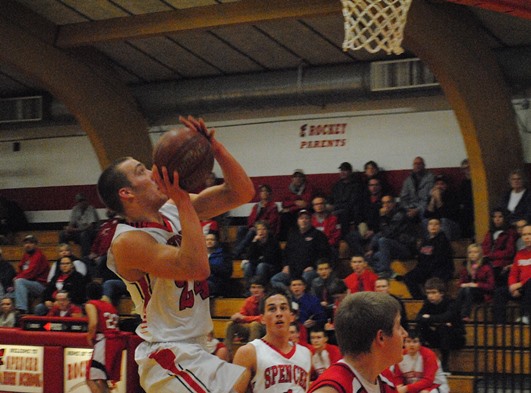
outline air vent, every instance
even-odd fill
[[[372,62],[370,69],[370,83],[371,91],[387,91],[407,89],[433,87],[440,86],[432,72],[417,58],[408,59],[388,61]]]
[[[33,96],[31,97],[20,97],[16,98],[0,99],[0,123],[8,123],[32,121],[40,121],[43,117],[43,96]]]

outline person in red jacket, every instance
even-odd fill
[[[508,275],[515,253],[516,240],[518,236],[516,231],[510,225],[506,218],[507,213],[504,209],[496,208],[492,210],[489,230],[485,236],[482,244],[483,252],[483,256],[489,260],[492,265],[494,270],[496,287],[502,287],[506,285]]]
[[[37,246],[38,241],[36,237],[32,235],[27,235],[23,241],[23,245],[25,253],[22,257],[18,266],[19,271],[14,280],[15,299],[16,309],[22,314],[26,314],[29,310],[29,296],[39,297],[45,289],[50,265],[46,257]]]
[[[339,242],[341,238],[341,226],[337,217],[326,210],[326,199],[322,196],[315,196],[312,201],[312,205],[314,212],[312,215],[311,220],[312,226],[321,231],[326,235],[329,245],[335,249],[339,248]]]
[[[468,246],[467,251],[467,259],[466,264],[461,270],[459,274],[459,283],[460,289],[456,300],[460,304],[462,320],[466,322],[471,322],[470,316],[471,314],[473,303],[491,302],[495,284],[493,270],[490,264],[484,260],[480,244],[474,243]]]
[[[496,323],[504,323],[506,316],[506,305],[509,300],[515,300],[521,302],[521,315],[516,321],[527,325],[530,323],[531,301],[531,225],[527,225],[523,228],[522,235],[526,248],[518,252],[515,258],[510,271],[508,279],[508,286],[497,288],[494,295],[494,319]]]
[[[313,382],[308,393],[365,393],[369,392],[391,393],[396,392],[393,375],[389,370],[390,366],[400,362],[403,357],[403,346],[407,333],[400,324],[400,306],[397,300],[385,293],[369,292],[362,292],[348,295],[341,303],[336,315],[335,326],[339,348],[343,354],[343,358],[331,366]]]
[[[447,380],[440,363],[436,355],[432,350],[421,345],[417,332],[414,330],[408,330],[408,336],[405,341],[404,357],[402,361],[392,367],[395,378],[398,393],[449,393],[449,386]]]
[[[320,375],[333,364],[340,360],[342,357],[339,347],[328,343],[328,338],[323,327],[314,327],[310,333],[310,340],[313,347],[312,356],[312,365],[316,378]]]
[[[280,224],[279,241],[285,241],[291,228],[296,228],[298,213],[302,210],[310,208],[311,199],[314,192],[313,188],[307,179],[302,169],[295,169],[292,175],[290,184],[289,184],[287,192],[282,200],[280,215],[281,224]]]
[[[265,333],[265,328],[261,321],[259,306],[261,300],[264,296],[265,290],[265,285],[260,277],[254,276],[250,281],[250,288],[251,296],[247,297],[239,312],[231,316],[231,321],[227,323],[225,344],[228,350],[230,359],[234,354],[234,340],[247,342],[262,337]]]
[[[120,372],[122,352],[125,347],[123,338],[121,337],[118,325],[119,321],[119,317],[118,312],[112,304],[102,300],[103,292],[102,286],[97,282],[92,282],[87,285],[86,291],[89,299],[85,306],[88,319],[88,325],[87,340],[89,345],[94,348],[91,360],[87,365],[86,380],[89,387],[92,393],[110,393],[107,380],[112,384],[120,380]]]
[[[71,302],[70,296],[68,292],[64,290],[58,290],[54,297],[55,303],[48,312],[46,316],[63,317],[83,317],[83,313],[81,308]]]
[[[354,255],[351,259],[350,264],[353,271],[351,274],[344,279],[346,285],[351,293],[354,293],[364,291],[375,291],[375,283],[378,277],[373,271],[368,268],[368,264],[362,255]]]

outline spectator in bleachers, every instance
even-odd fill
[[[362,255],[355,255],[351,257],[350,264],[353,272],[344,279],[346,285],[350,292],[350,293],[354,293],[364,291],[375,291],[375,283],[378,277],[372,270],[368,268],[368,263]]]
[[[492,210],[491,215],[489,230],[486,234],[482,243],[483,256],[489,260],[494,269],[495,281],[497,287],[505,286],[509,272],[515,253],[515,246],[517,235],[516,231],[510,227],[507,217],[506,210],[502,208],[496,208]]]
[[[413,162],[413,169],[411,174],[404,181],[400,194],[400,204],[403,209],[405,209],[409,218],[419,220],[423,217],[430,197],[430,193],[433,187],[435,178],[433,174],[425,169],[425,160],[421,157],[416,157]]]
[[[408,319],[404,303],[401,298],[390,293],[390,282],[388,278],[380,277],[376,280],[375,287],[375,292],[380,292],[385,293],[393,297],[399,302],[401,310],[400,312],[401,316],[401,326],[407,331],[409,326]]]
[[[102,269],[105,264],[107,259],[107,252],[109,248],[117,226],[120,223],[124,222],[123,218],[121,217],[115,212],[107,208],[106,213],[107,218],[99,227],[96,236],[92,244],[91,251],[88,257],[92,263],[91,269],[93,270],[91,275],[95,277],[101,277],[99,270],[101,266]]]
[[[404,280],[413,299],[423,299],[424,295],[422,291],[425,282],[430,278],[435,277],[439,278],[447,284],[453,278],[454,274],[453,252],[452,247],[448,239],[441,229],[441,221],[437,218],[433,218],[428,221],[427,227],[428,231],[427,236],[424,236],[420,244],[418,252],[418,262],[415,267],[404,276]]]
[[[431,189],[429,201],[424,214],[424,226],[427,226],[427,221],[431,218],[436,218],[440,220],[441,228],[442,231],[450,241],[460,238],[460,230],[458,222],[459,218],[459,202],[457,196],[453,190],[449,190],[448,179],[443,175],[437,175],[435,178],[435,182],[433,188]]]
[[[17,203],[0,196],[0,244],[14,244],[14,234],[19,231],[27,229],[28,222],[24,212]]]
[[[59,239],[60,243],[67,243],[71,241],[81,245],[82,257],[87,257],[90,253],[91,247],[95,236],[99,219],[96,209],[90,205],[85,195],[80,193],[75,196],[76,204],[71,211],[70,220],[67,226],[60,232]]]
[[[247,250],[247,260],[242,261],[242,268],[244,272],[245,281],[249,282],[250,278],[256,275],[260,277],[265,282],[269,282],[272,276],[280,271],[282,267],[282,252],[278,241],[269,228],[269,222],[260,220],[255,222],[254,236]]]
[[[14,278],[15,300],[15,308],[22,314],[26,314],[30,311],[29,296],[39,297],[45,289],[50,266],[46,257],[37,246],[38,241],[36,237],[32,235],[26,235],[23,241],[24,253],[18,265],[19,272]]]
[[[501,201],[500,206],[509,212],[508,218],[508,222],[512,222],[518,219],[530,219],[531,211],[531,193],[528,189],[527,178],[524,171],[520,169],[515,169],[509,173],[509,182],[511,189],[505,193]]]
[[[267,184],[263,184],[258,187],[260,201],[253,206],[250,214],[247,220],[247,226],[241,226],[238,230],[236,247],[233,252],[234,259],[239,259],[245,252],[247,248],[256,235],[255,223],[259,221],[266,221],[268,224],[270,233],[273,237],[278,238],[280,227],[280,214],[277,205],[272,199],[272,188]]]
[[[339,242],[341,238],[341,225],[339,222],[337,217],[326,210],[326,206],[325,204],[326,200],[324,196],[317,196],[312,199],[312,206],[314,213],[312,214],[311,223],[313,227],[324,233],[328,240],[328,244],[332,249],[337,251],[339,247]]]
[[[316,261],[318,277],[312,280],[310,292],[319,299],[321,305],[325,310],[328,318],[332,318],[334,306],[334,298],[331,289],[337,282],[342,280],[338,278],[333,270],[330,261],[327,259],[323,258]]]
[[[459,305],[446,296],[446,287],[443,281],[438,278],[430,278],[425,284],[426,299],[418,313],[416,319],[417,327],[423,345],[434,348],[440,348],[442,367],[445,372],[449,372],[449,358],[450,350],[455,349],[461,349],[466,343],[465,331],[463,323],[460,316]]]
[[[281,222],[280,224],[279,241],[285,241],[291,229],[296,227],[298,213],[302,210],[308,210],[310,207],[311,199],[313,195],[313,188],[307,179],[302,169],[297,169],[292,173],[291,182],[289,186],[287,195],[283,198],[280,217]]]
[[[374,179],[378,180],[381,187],[382,193],[386,193],[390,192],[389,187],[387,183],[383,177],[381,169],[375,161],[371,160],[364,164],[364,179],[366,187],[368,187],[370,180]]]
[[[225,344],[219,340],[214,337],[213,330],[207,336],[206,348],[209,353],[216,356],[221,359],[228,362],[230,360],[229,356],[229,352]]]
[[[59,261],[59,272],[51,280],[47,285],[41,296],[43,302],[36,306],[35,311],[35,315],[46,315],[48,311],[53,307],[56,294],[60,291],[65,291],[69,293],[69,297],[75,305],[81,306],[86,300],[85,291],[86,281],[82,274],[77,271],[74,266],[74,259],[70,256],[64,256]]]
[[[0,327],[16,327],[18,324],[18,314],[15,308],[13,303],[13,299],[7,296],[1,298],[0,319]]]
[[[316,326],[310,330],[310,341],[313,348],[312,355],[312,364],[313,368],[312,379],[316,379],[320,375],[333,364],[340,360],[342,356],[338,346],[328,343],[328,338],[323,327]]]
[[[305,280],[301,278],[291,279],[289,289],[294,302],[298,304],[298,319],[306,329],[310,329],[316,326],[324,326],[326,319],[326,315],[324,310],[319,301],[319,299],[307,292],[307,285]]]
[[[232,259],[229,254],[220,246],[219,242],[218,233],[213,232],[206,235],[205,238],[206,244],[210,267],[210,275],[207,280],[209,289],[210,296],[225,296],[228,289],[229,280],[232,274],[233,268]]]
[[[463,321],[468,322],[472,321],[471,317],[472,307],[474,303],[491,302],[495,286],[494,273],[490,264],[484,260],[481,245],[474,243],[468,246],[467,251],[467,260],[465,265],[461,270],[459,274],[459,285],[460,287],[456,301],[460,304],[461,314]]]
[[[518,252],[512,265],[506,286],[500,287],[495,290],[493,306],[494,312],[494,319],[496,323],[505,323],[506,315],[506,305],[509,300],[517,301],[521,303],[521,316],[515,321],[526,324],[530,324],[531,302],[531,263],[528,262],[531,260],[531,225],[526,225],[523,230],[522,236],[525,242],[526,248]]]
[[[3,257],[2,251],[0,248],[0,298],[4,297],[5,295],[13,292],[14,288],[13,280],[16,275],[16,271],[10,262],[5,260]]]
[[[373,269],[378,275],[388,277],[393,277],[397,275],[392,271],[390,266],[393,259],[407,260],[413,257],[416,249],[417,233],[417,229],[404,208],[397,206],[394,198],[390,195],[384,195],[382,198],[382,207],[380,213],[380,222],[379,227],[380,231],[372,238],[369,251],[366,253],[366,257]]]
[[[421,344],[417,331],[412,329],[408,331],[408,335],[405,339],[403,361],[391,367],[393,372],[398,393],[449,393],[450,391],[447,379],[439,360],[434,352]]]
[[[474,222],[474,209],[471,174],[470,167],[468,159],[464,159],[461,163],[461,171],[464,177],[460,184],[458,192],[459,204],[459,224],[461,231],[461,236],[465,238],[474,238],[475,233]]]
[[[58,247],[58,253],[59,257],[56,262],[51,265],[50,270],[48,274],[47,280],[48,284],[55,276],[60,274],[60,270],[58,268],[60,261],[63,257],[72,257],[74,267],[77,272],[86,277],[88,272],[87,264],[78,258],[72,253],[72,248],[69,244],[65,243],[61,243]]]
[[[361,212],[362,204],[363,188],[361,184],[355,177],[353,173],[353,169],[351,164],[347,162],[343,162],[339,167],[339,180],[333,185],[331,193],[328,198],[327,203],[327,210],[337,217],[341,228],[341,234],[343,238],[350,230],[352,225],[356,226],[360,223],[362,215]]]
[[[48,316],[61,317],[83,317],[83,313],[81,307],[71,302],[71,299],[68,291],[64,290],[60,290],[55,293],[54,298],[53,306],[51,307],[46,315]]]
[[[303,346],[307,348],[312,352],[313,350],[313,346],[306,341],[301,339],[301,335],[300,326],[298,322],[294,321],[290,323],[289,334],[290,332],[290,341],[296,344],[302,345]]]
[[[239,341],[247,342],[262,337],[265,333],[265,328],[261,321],[260,308],[260,302],[265,293],[265,282],[259,277],[255,276],[250,280],[249,289],[251,295],[246,298],[239,311],[231,316],[231,321],[227,323],[225,339],[225,343],[228,349],[231,360],[234,353],[233,341],[236,335]]]
[[[527,225],[528,225],[528,221],[524,219],[520,219],[514,222],[513,223],[514,228],[515,227],[517,234],[518,237],[515,244],[515,250],[516,252],[521,250],[525,248],[526,247],[522,237],[523,228]]]
[[[301,210],[298,214],[297,224],[298,228],[290,231],[283,253],[283,266],[282,271],[274,275],[271,279],[272,286],[278,285],[286,287],[289,285],[290,279],[303,277],[306,282],[310,282],[317,277],[315,262],[321,258],[330,258],[331,252],[326,236],[311,225],[311,215],[309,211],[305,210]]]
[[[381,200],[384,195],[382,189],[381,180],[377,177],[372,177],[367,182],[367,192],[365,192],[363,196],[362,213],[362,223],[358,226],[357,230],[352,230],[345,236],[345,240],[348,244],[351,255],[365,253],[365,248],[370,242],[375,234],[379,232],[380,214],[381,206],[382,208]]]

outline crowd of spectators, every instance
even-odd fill
[[[334,329],[335,312],[343,298],[350,293],[369,291],[389,293],[392,279],[403,281],[413,299],[423,300],[423,304],[415,320],[416,330],[411,332],[405,347],[406,360],[394,367],[400,391],[406,391],[417,384],[418,379],[404,371],[410,357],[423,356],[426,366],[416,373],[429,372],[433,385],[444,386],[443,372],[449,372],[449,352],[465,345],[464,323],[473,322],[473,305],[493,302],[495,323],[506,323],[506,306],[509,301],[522,303],[517,322],[528,324],[531,307],[531,269],[527,263],[531,258],[530,197],[523,171],[512,171],[509,176],[510,186],[498,206],[491,211],[489,231],[484,234],[475,234],[470,170],[467,159],[460,164],[464,180],[459,184],[452,184],[447,176],[434,174],[428,170],[422,157],[417,157],[397,196],[393,194],[377,164],[373,161],[366,162],[363,173],[355,174],[350,163],[344,162],[339,165],[339,177],[328,196],[315,188],[300,168],[293,172],[286,196],[278,205],[273,198],[274,189],[268,183],[258,186],[259,201],[253,205],[246,224],[240,227],[233,249],[220,241],[220,218],[202,222],[212,275],[208,278],[210,296],[234,296],[231,280],[233,261],[241,259],[245,290],[241,310],[230,318],[223,344],[210,335],[209,342],[213,353],[229,361],[234,357],[236,343],[251,341],[266,334],[259,309],[260,301],[268,287],[277,287],[290,293],[294,317],[292,340],[311,348],[315,378],[339,358]],[[69,224],[61,233],[57,261],[51,265],[39,248],[36,237],[28,234],[23,241],[24,254],[16,269],[0,255],[0,296],[2,300],[0,326],[15,326],[21,315],[82,316],[86,299],[85,286],[95,278],[103,283],[104,298],[115,305],[126,291],[122,280],[106,268],[106,254],[116,226],[122,220],[111,211],[102,223],[83,195],[78,194]],[[455,271],[452,241],[464,237],[473,241],[468,247],[463,265]],[[402,276],[392,270],[394,259],[417,261],[415,267]],[[350,270],[339,275],[341,243],[347,245]],[[82,255],[77,257],[72,254],[71,241],[81,244]],[[407,329],[408,323],[403,302],[395,297],[400,302],[403,327]],[[459,277],[454,299],[448,295],[448,287]],[[440,348],[441,360],[436,359],[428,347]]]

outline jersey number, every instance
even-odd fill
[[[179,310],[181,311],[188,308],[193,308],[196,294],[200,296],[202,300],[208,298],[209,294],[208,285],[207,281],[194,281],[193,289],[189,289],[188,281],[175,281],[175,285],[182,290],[181,295],[179,301]]]

